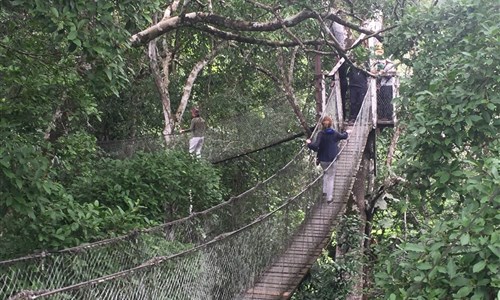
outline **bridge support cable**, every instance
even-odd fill
[[[218,164],[222,163],[242,157],[246,156],[250,154],[258,152],[266,149],[271,148],[286,142],[291,141],[297,138],[304,136],[305,134],[303,131],[302,133],[298,133],[282,139],[260,148],[251,150],[237,155],[222,159],[211,162],[214,164]]]
[[[202,157],[208,161],[215,162],[235,157],[278,142],[285,137],[289,137],[290,132],[299,132],[301,128],[295,121],[295,116],[286,99],[269,99],[266,104],[213,124],[209,115],[201,115],[206,119],[208,127],[205,136],[205,142],[202,152]],[[166,148],[187,151],[190,134],[174,134],[170,135],[168,147],[166,147],[163,135],[158,133],[154,135],[146,135],[130,139],[98,142],[99,146],[110,156],[118,158],[129,158],[139,151],[148,152],[164,151]]]

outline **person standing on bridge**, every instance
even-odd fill
[[[351,66],[348,72],[349,83],[350,101],[350,112],[349,123],[353,125],[361,108],[364,99],[368,89],[368,84],[367,75],[360,69],[356,67]]]
[[[198,108],[193,108],[191,111],[192,118],[190,128],[185,130],[180,130],[181,133],[188,132],[192,132],[192,136],[189,142],[189,153],[195,154],[197,158],[201,158],[201,152],[204,142],[204,137],[206,129],[206,125],[204,119],[200,115]]]
[[[333,122],[332,118],[326,115],[322,120],[322,124],[323,130],[319,132],[314,142],[309,139],[306,140],[307,147],[317,153],[317,158],[321,167],[324,171],[323,180],[323,196],[329,204],[333,201],[333,196],[334,170],[332,163],[338,154],[339,152],[338,142],[343,139],[347,139],[349,133],[345,132],[339,133],[332,128]]]

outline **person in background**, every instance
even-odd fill
[[[393,106],[392,102],[393,94],[393,87],[394,83],[395,67],[394,63],[388,59],[384,59],[386,60],[381,61],[381,67],[378,71],[380,76],[380,86],[378,98],[377,111],[378,118],[381,120],[393,120]]]
[[[329,167],[338,154],[339,152],[338,142],[343,139],[347,139],[349,133],[345,132],[339,133],[332,128],[333,122],[332,118],[326,115],[322,120],[321,125],[322,123],[323,130],[319,132],[314,142],[309,139],[306,140],[307,147],[317,153],[317,158],[321,167],[324,171],[323,182],[323,197],[328,203],[332,203],[333,197],[334,171],[333,166]]]
[[[367,92],[368,87],[368,83],[367,76],[363,71],[351,65],[348,74],[349,83],[350,101],[350,112],[349,123],[352,124],[354,123],[360,110],[365,96]]]
[[[189,142],[189,154],[195,154],[199,159],[201,156],[201,152],[204,142],[204,138],[206,127],[205,121],[200,115],[198,108],[193,108],[191,111],[192,118],[190,128],[185,130],[181,130],[180,133],[188,132],[192,132],[192,136]]]

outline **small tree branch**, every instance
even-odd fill
[[[358,40],[350,47],[345,50],[347,51],[351,50],[358,46],[364,41],[370,38],[379,36],[380,34],[381,33],[391,30],[397,27],[399,27],[395,25],[387,28],[384,28],[376,32],[369,35],[367,35],[361,39]]]
[[[204,25],[198,24],[193,27],[225,40],[232,40],[238,42],[250,44],[263,45],[277,48],[280,47],[286,48],[290,47],[294,47],[298,45],[310,45],[312,46],[324,44],[322,41],[313,40],[303,41],[291,41],[287,42],[279,41],[266,40],[249,37],[242,36],[242,35],[220,30],[219,29],[209,25]]]
[[[163,20],[170,18],[172,14],[176,11],[179,5],[180,0],[174,0],[166,9],[164,13]]]

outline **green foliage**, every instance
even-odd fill
[[[140,212],[149,219],[158,221],[165,220],[171,220],[185,216],[189,213],[191,204],[194,211],[201,211],[221,202],[225,192],[220,188],[218,172],[209,164],[202,160],[198,160],[183,151],[162,151],[157,153],[140,153],[128,160],[103,159],[94,164],[92,171],[86,176],[79,176],[69,190],[80,202],[91,203],[97,200],[102,204],[109,207],[129,207],[132,203],[141,207]]]
[[[126,1],[103,3],[83,1],[1,1],[0,10],[0,112],[9,125],[23,132],[46,131],[56,131],[55,139],[71,130],[86,130],[100,121],[100,114],[106,111],[100,102],[118,104],[116,98],[130,83],[135,84],[145,77],[141,60],[144,56],[140,49],[131,49],[128,44],[130,33],[150,24],[152,12],[158,9],[159,1],[148,1],[140,4],[135,1]],[[143,120],[139,118],[126,117],[141,126]],[[132,109],[136,112],[141,103],[134,100]],[[132,93],[122,92],[128,97]]]
[[[70,134],[53,144],[38,141],[37,137],[32,135],[19,135],[4,128],[0,133],[4,142],[0,150],[0,218],[0,244],[2,249],[0,257],[5,258],[15,256],[38,249],[57,249],[67,246],[73,246],[83,242],[120,234],[133,229],[147,226],[186,215],[192,204],[194,210],[200,211],[220,202],[224,194],[219,184],[219,176],[212,166],[203,161],[197,160],[182,152],[163,152],[155,154],[141,154],[126,161],[98,158],[94,137],[81,133]]]
[[[406,241],[385,240],[379,248],[380,264],[377,275],[377,285],[384,291],[387,298],[396,299],[494,299],[499,291],[498,238],[500,231],[499,199],[500,137],[500,112],[499,67],[492,62],[500,60],[498,48],[500,33],[498,5],[489,0],[473,1],[449,1],[432,8],[413,12],[406,17],[385,45],[413,70],[412,77],[403,84],[400,121],[406,131],[401,140],[403,157],[399,162],[399,173],[405,176],[407,183],[402,190],[394,191],[405,202],[404,211],[410,211],[412,217],[409,221]],[[406,230],[402,227],[395,227],[392,234]],[[395,224],[403,226],[398,219]]]
[[[63,186],[52,178],[54,173],[50,162],[41,152],[45,147],[35,145],[33,140],[13,134],[5,134],[1,137],[5,142],[4,147],[0,148],[0,185],[2,189],[0,190],[1,236],[0,242],[2,249],[1,257],[6,257],[23,253],[39,248],[58,248],[63,246],[74,245],[82,241],[101,235],[102,224],[111,223],[122,225],[126,218],[128,223],[135,218],[133,214],[128,215],[125,211],[118,213],[94,203],[82,204],[76,202],[72,196],[66,192]],[[135,206],[131,205],[130,210],[134,210]]]
[[[27,143],[26,138],[13,134],[2,134],[3,145],[0,149],[0,166],[1,170],[0,177],[0,197],[2,200],[0,203],[2,218],[11,213],[20,213],[24,214],[32,219],[35,219],[35,210],[40,207],[50,202],[49,198],[53,191],[59,188],[58,184],[50,180],[48,177],[50,162],[39,153],[40,148],[35,145]]]
[[[438,221],[420,236],[412,238],[412,242],[405,243],[390,254],[385,251],[379,253],[383,268],[376,276],[378,285],[383,287],[386,291],[386,296],[393,294],[399,298],[410,299],[425,299],[411,296],[418,295],[426,299],[445,298],[450,295],[455,299],[491,299],[500,288],[500,255],[500,229],[499,225],[500,215],[500,178],[495,172],[499,163],[498,158],[493,166],[489,164],[485,166],[484,173],[470,178],[466,183],[471,192],[476,195],[473,199],[467,198],[461,198],[464,202],[459,213],[452,218]],[[394,244],[384,243],[390,249],[394,249]]]
[[[55,179],[66,186],[73,180],[79,176],[86,175],[88,176],[92,169],[92,162],[99,158],[99,153],[95,137],[85,132],[76,132],[62,137],[55,142],[49,145],[54,168],[54,179]]]

